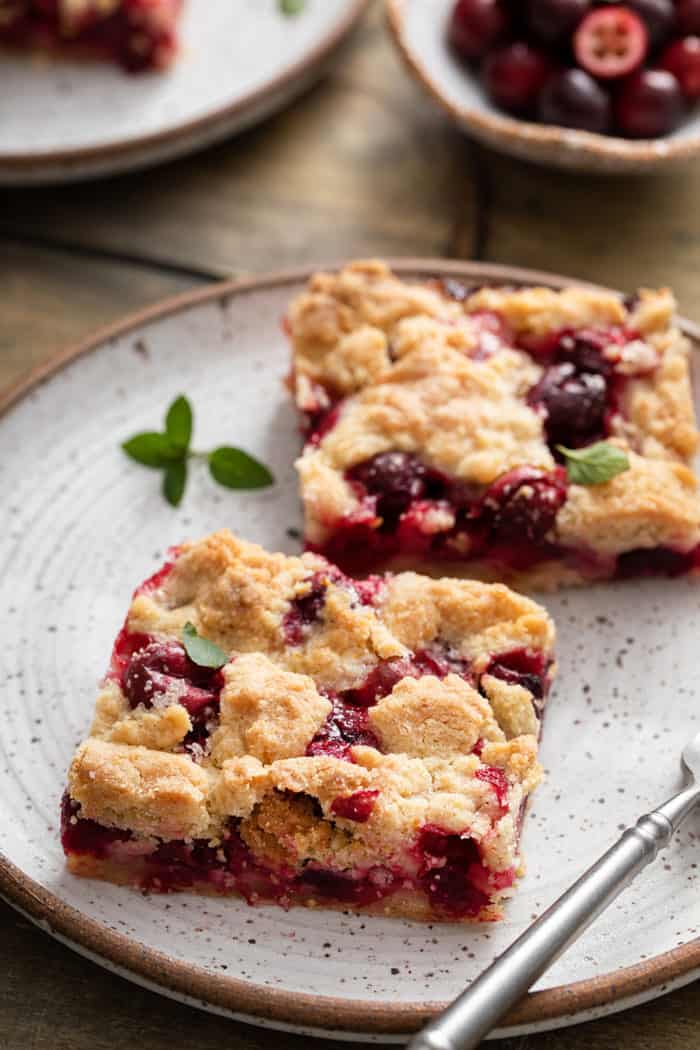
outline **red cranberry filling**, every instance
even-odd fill
[[[375,801],[379,794],[379,790],[366,789],[356,791],[352,795],[344,797],[338,797],[332,802],[331,810],[334,815],[360,823],[366,823],[374,809]]]
[[[81,47],[116,60],[128,71],[134,72],[166,66],[176,50],[176,38],[166,22],[180,8],[180,0],[173,0],[164,9],[163,17],[159,20],[150,15],[149,8],[153,6],[152,0],[125,0],[121,9],[105,17],[99,14],[99,4],[84,14],[70,39],[66,38],[57,4],[54,0],[34,0],[30,3],[11,9],[0,30],[0,39],[14,45],[39,44],[64,48],[66,44]]]
[[[508,801],[508,781],[503,771],[497,767],[485,766],[476,771],[475,777],[480,780],[487,783],[492,787],[497,799],[500,811],[499,818],[503,816],[507,813],[509,808]]]
[[[283,622],[283,630],[285,639],[289,645],[295,646],[301,644],[304,638],[307,628],[319,620],[325,604],[328,577],[327,573],[318,572],[311,578],[309,591],[305,595],[296,598],[292,601],[290,610],[286,615]]]
[[[376,512],[383,520],[385,528],[394,529],[399,517],[407,510],[411,503],[422,498],[427,494],[429,472],[425,465],[413,454],[395,451],[380,453],[350,469],[347,474],[348,479],[362,485],[365,491],[376,498]]]
[[[349,760],[351,747],[362,745],[381,750],[378,739],[369,727],[368,708],[353,705],[342,698],[337,696],[332,698],[333,707],[324,725],[307,747],[306,754],[310,756],[323,755]]]
[[[616,576],[620,578],[628,578],[642,576],[657,576],[676,577],[690,572],[695,568],[700,567],[700,560],[697,549],[686,552],[677,551],[670,548],[662,546],[648,549],[643,548],[626,552],[618,556],[616,568]]]
[[[421,829],[416,846],[416,852],[421,861],[421,870],[418,880],[434,908],[454,917],[476,916],[489,902],[489,885],[499,889],[511,884],[514,878],[514,872],[497,873],[504,885],[496,887],[491,873],[483,865],[478,847],[473,839],[449,832],[435,825],[426,825]]]
[[[549,686],[548,672],[551,661],[541,652],[533,651],[521,648],[493,656],[484,673],[493,676],[510,684],[522,686],[532,694],[535,712],[540,719],[545,699]]]
[[[92,856],[102,860],[107,854],[110,846],[116,841],[125,841],[131,838],[131,832],[103,826],[94,821],[79,817],[80,805],[64,793],[61,804],[61,840],[64,851],[68,853]]]
[[[605,436],[605,422],[608,398],[608,387],[605,377],[599,373],[579,372],[572,362],[563,362],[547,368],[544,374],[528,395],[528,403],[535,408],[541,407],[545,416],[545,426],[548,443],[553,448],[559,444],[574,448],[590,443]]]
[[[220,671],[198,666],[191,661],[180,643],[173,641],[151,641],[148,645],[134,652],[123,674],[122,688],[132,708],[141,704],[150,709],[157,697],[165,693],[178,682],[184,683],[184,687],[179,687],[176,693],[177,701],[188,710],[189,714],[196,717],[208,706],[218,703],[218,695],[224,682]]]

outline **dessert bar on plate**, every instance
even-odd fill
[[[71,872],[155,891],[189,890],[242,895],[249,901],[369,910],[421,919],[496,919],[521,870],[519,843],[526,799],[540,778],[537,749],[541,716],[553,672],[553,625],[542,607],[499,584],[430,578],[410,573],[355,581],[315,554],[292,557],[269,553],[224,531],[172,551],[166,566],[136,591],[98,698],[92,731],[72,760],[62,814],[62,839]]]
[[[339,273],[317,273],[289,311],[288,328],[293,346],[292,384],[307,436],[299,466],[308,546],[356,575],[381,567],[415,567],[539,587],[656,573],[678,575],[696,569],[700,539],[700,497],[691,464],[698,442],[690,389],[687,342],[673,322],[674,300],[669,290],[642,290],[629,300],[593,287],[468,287],[456,281],[406,282],[378,261],[350,264]],[[616,476],[602,465],[599,456],[618,463]]]
[[[95,57],[116,62],[131,72],[162,69],[170,65],[177,51],[176,27],[183,0],[49,0],[0,0],[0,45]]]

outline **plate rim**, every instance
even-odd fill
[[[262,85],[249,91],[235,102],[220,106],[208,113],[175,126],[169,129],[117,140],[100,145],[36,151],[0,151],[0,165],[5,177],[37,173],[43,169],[52,170],[57,167],[72,167],[112,161],[122,164],[150,151],[166,148],[182,141],[210,134],[219,126],[225,129],[230,122],[250,111],[259,110],[266,114],[265,103],[272,103],[286,89],[292,89],[298,80],[304,85],[312,71],[323,64],[348,35],[368,9],[371,0],[348,0],[348,9],[312,48],[284,71],[271,77]]]
[[[404,9],[409,0],[385,0],[386,17],[391,36],[407,69],[428,93],[455,122],[494,148],[528,158],[528,147],[543,150],[557,150],[581,162],[607,160],[619,164],[618,170],[638,168],[650,171],[667,163],[688,161],[700,152],[700,131],[693,138],[678,139],[671,138],[632,140],[613,135],[605,135],[520,119],[497,112],[481,112],[474,108],[452,102],[443,92],[427,66],[407,41],[404,30]],[[554,162],[551,153],[547,161]],[[538,159],[544,161],[543,151]]]
[[[447,1004],[439,1002],[378,1003],[374,1001],[299,993],[265,986],[227,975],[212,974],[147,946],[87,916],[29,877],[0,851],[0,895],[49,932],[163,990],[170,995],[183,996],[221,1010],[268,1022],[365,1035],[410,1034],[418,1029]],[[641,962],[574,983],[531,993],[503,1019],[503,1027],[511,1028],[562,1021],[621,1002],[655,991],[661,996],[672,985],[700,968],[700,936],[678,947]],[[14,383],[0,390],[0,417],[72,362],[143,326],[210,302],[305,281],[318,269],[337,270],[344,262],[334,261],[218,282],[166,298],[101,328],[89,336],[53,354]],[[442,275],[517,284],[542,284],[556,289],[568,285],[606,288],[589,281],[502,264],[434,258],[405,257],[386,260],[394,271],[405,276]],[[700,350],[700,326],[680,317],[678,326]]]

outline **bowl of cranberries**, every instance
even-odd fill
[[[631,0],[623,3],[610,0],[388,0],[389,22],[403,56],[422,83],[469,133],[495,147],[531,160],[589,171],[657,170],[700,153],[700,0]]]

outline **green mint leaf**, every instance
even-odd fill
[[[158,432],[141,432],[122,444],[122,449],[130,458],[143,465],[153,468],[163,468],[174,459],[178,457],[178,453],[173,448],[166,435]]]
[[[278,6],[281,13],[288,16],[299,14],[303,10],[306,5],[306,0],[278,0]]]
[[[199,635],[195,626],[189,620],[184,626],[182,636],[183,645],[190,659],[199,666],[215,669],[219,669],[227,663],[228,658],[225,652],[215,644]]]
[[[182,500],[186,486],[187,476],[187,465],[186,461],[183,457],[182,459],[169,463],[165,469],[162,489],[164,497],[171,506],[178,507]]]
[[[223,486],[233,489],[253,489],[262,488],[274,484],[274,477],[265,465],[261,463],[240,449],[227,446],[222,446],[210,453],[208,461],[211,474],[216,481]]]
[[[191,405],[185,396],[181,395],[172,402],[168,409],[165,424],[166,435],[173,447],[183,452],[187,451],[192,436],[193,416]]]
[[[627,471],[630,466],[628,457],[625,452],[616,446],[605,441],[601,441],[581,449],[569,449],[560,445],[555,446],[565,456],[568,479],[571,483],[583,485],[594,485],[604,483],[621,473]]]

